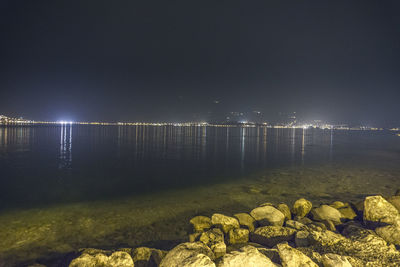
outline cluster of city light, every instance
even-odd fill
[[[258,127],[294,129],[312,129],[339,130],[370,130],[372,131],[385,130],[387,129],[380,128],[363,126],[355,127],[350,127],[346,125],[331,125],[320,121],[308,123],[286,123],[273,125],[266,122],[260,123],[250,122],[246,120],[243,120],[236,123],[219,123],[197,122],[177,122],[173,123],[169,122],[79,122],[60,120],[55,122],[47,121],[39,121],[27,120],[20,118],[10,118],[0,114],[0,125],[46,124],[51,125],[100,125],[107,126],[105,125],[130,126],[163,126],[186,127],[202,127],[206,126],[211,127]],[[400,128],[391,128],[387,130],[400,132]]]

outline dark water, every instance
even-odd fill
[[[230,179],[240,178],[260,169],[302,165],[324,164],[328,162],[345,162],[351,160],[357,162],[371,159],[371,151],[399,154],[399,138],[390,133],[380,132],[337,131],[309,129],[270,129],[262,127],[245,128],[233,127],[191,127],[113,126],[83,126],[66,125],[55,127],[0,127],[0,199],[2,208],[8,208],[18,205],[33,206],[45,203],[70,202],[137,194],[207,183],[215,183]],[[374,157],[375,164],[387,164],[387,158]]]
[[[83,247],[115,248],[148,245],[166,249],[187,238],[188,220],[195,215],[210,215],[214,212],[230,214],[237,212],[247,212],[262,202],[285,202],[289,204],[299,197],[304,197],[316,204],[337,200],[356,201],[368,194],[390,194],[400,187],[400,138],[392,132],[380,131],[337,131],[314,129],[273,129],[262,127],[243,128],[239,127],[90,126],[64,125],[62,126],[0,127],[0,266],[22,266],[37,261],[52,266],[63,266],[53,260]]]

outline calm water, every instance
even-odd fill
[[[49,127],[0,127],[0,226],[0,266],[11,266],[18,262],[26,262],[65,254],[81,247],[99,247],[134,246],[145,244],[163,247],[163,241],[184,239],[187,234],[187,219],[198,214],[210,214],[216,211],[229,213],[247,211],[259,203],[267,201],[284,201],[290,203],[300,195],[314,201],[353,200],[372,193],[389,194],[400,186],[400,138],[390,132],[338,131],[311,129],[270,129],[262,127],[245,128],[235,127],[226,128],[217,127],[90,126],[64,125]]]

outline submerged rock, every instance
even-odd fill
[[[365,198],[364,203],[364,221],[368,222],[379,223],[394,224],[399,217],[399,213],[398,210],[381,196],[370,196]]]
[[[210,218],[205,216],[195,216],[197,217],[193,217],[190,221],[191,226],[192,225],[194,233],[195,232],[202,232],[211,228],[212,223]]]
[[[250,234],[250,240],[253,242],[270,247],[272,247],[279,243],[286,241],[293,241],[295,236],[296,230],[292,228],[277,226],[265,226],[263,227],[257,228],[254,232]]]
[[[277,209],[271,206],[264,206],[262,207],[258,207],[254,209],[250,212],[250,214],[257,222],[260,226],[267,226],[271,225],[276,226],[282,226],[284,221],[285,217],[283,213]]]
[[[311,213],[313,217],[314,220],[323,222],[328,221],[330,221],[337,225],[341,223],[342,214],[336,209],[327,205],[321,205],[321,206],[312,210]]]
[[[183,243],[177,246],[167,253],[167,254],[161,262],[159,266],[162,267],[215,267],[215,263],[212,261],[215,257],[211,249],[201,242],[197,242],[193,243]]]
[[[117,251],[108,256],[102,253],[100,253],[93,255],[85,253],[79,257],[73,260],[69,265],[69,267],[95,267],[99,266],[104,267],[112,267],[116,266],[121,267],[133,267],[134,265],[133,259],[131,257],[127,252]]]
[[[293,206],[292,210],[293,214],[297,215],[299,217],[304,217],[311,211],[312,207],[312,203],[309,201],[303,198],[299,198],[301,199],[296,200]]]
[[[237,219],[232,217],[226,216],[222,214],[220,214],[216,213],[212,215],[211,220],[212,225],[219,227],[224,233],[228,233],[231,229],[239,228],[239,223]]]
[[[304,254],[298,250],[292,247],[285,243],[282,243],[277,245],[278,252],[281,259],[282,265],[282,266],[287,267],[296,267],[300,266],[305,267],[317,267],[319,266],[308,257]]]
[[[243,266],[262,267],[274,267],[276,266],[271,260],[261,253],[255,247],[251,246],[245,246],[238,251],[234,251],[227,254],[223,257],[219,265],[217,266],[222,267],[239,267]]]
[[[234,216],[239,222],[240,226],[246,228],[251,232],[253,232],[254,231],[257,224],[254,218],[248,214],[246,213],[239,213],[234,215]]]

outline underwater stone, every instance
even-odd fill
[[[320,207],[313,209],[312,209],[311,213],[313,217],[314,220],[323,222],[326,221],[331,221],[335,224],[341,224],[341,220],[340,220],[342,216],[340,212],[336,209],[327,205],[321,205]]]
[[[233,244],[246,243],[249,241],[249,231],[250,230],[238,228],[240,229],[231,229],[228,234],[228,240],[229,244]]]
[[[237,219],[232,217],[226,216],[225,215],[216,213],[212,215],[211,220],[212,225],[214,225],[220,228],[224,233],[228,233],[231,229],[239,228],[239,223]]]
[[[241,266],[264,267],[275,267],[276,265],[267,257],[260,252],[254,247],[249,245],[244,247],[237,251],[233,251],[225,255],[218,266],[221,267],[237,267]]]
[[[280,256],[282,264],[282,266],[289,267],[296,267],[300,266],[305,267],[318,267],[318,265],[314,262],[307,256],[300,251],[294,248],[293,248],[286,243],[282,243],[277,245],[278,252]]]
[[[340,255],[329,253],[322,255],[322,263],[324,267],[352,267],[352,266],[346,257]]]
[[[211,249],[201,242],[197,242],[193,243],[183,243],[175,247],[164,257],[159,266],[162,267],[215,267],[215,263],[212,261],[215,257]]]
[[[283,213],[285,217],[285,220],[290,220],[291,218],[291,214],[290,209],[288,205],[284,203],[280,203],[279,205],[278,203],[277,209]]]
[[[296,200],[293,206],[292,210],[293,214],[294,214],[300,217],[304,217],[311,211],[312,207],[312,203],[309,201],[303,198],[299,198],[301,199]]]
[[[253,242],[270,247],[272,247],[279,243],[286,241],[293,241],[295,236],[296,230],[292,228],[277,226],[265,226],[263,227],[258,228],[254,231],[255,232],[250,234],[250,240]]]
[[[257,225],[257,224],[254,218],[248,214],[246,213],[239,213],[234,215],[234,217],[238,219],[240,226],[241,226],[248,229],[252,233]]]
[[[365,198],[364,203],[364,218],[363,216],[365,222],[386,223],[391,224],[395,223],[399,216],[398,210],[381,196],[371,196]]]
[[[271,206],[264,206],[262,207],[258,207],[254,209],[250,212],[250,214],[257,222],[260,226],[267,226],[271,225],[276,226],[282,226],[285,218],[284,214],[277,209]]]
[[[192,225],[194,232],[202,232],[211,228],[212,223],[210,218],[205,216],[195,216],[197,217],[193,217],[190,221],[191,226]]]

